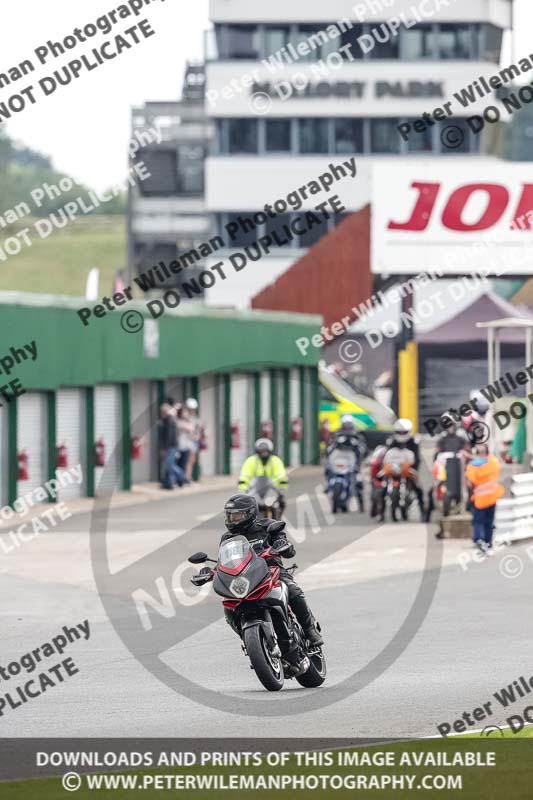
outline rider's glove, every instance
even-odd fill
[[[213,579],[213,573],[211,569],[207,567],[203,567],[198,574],[194,575],[191,579],[191,583],[195,585],[199,586],[203,585]]]
[[[293,558],[295,555],[295,549],[293,545],[285,538],[280,538],[271,545],[274,550],[283,548],[284,552],[282,553],[282,557],[287,558]]]

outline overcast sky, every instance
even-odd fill
[[[186,60],[201,60],[203,55],[203,33],[208,27],[208,0],[167,0],[149,5],[139,18],[147,17],[157,34],[89,73],[84,70],[79,78],[68,86],[61,87],[51,97],[45,97],[37,90],[38,102],[12,118],[6,125],[7,133],[32,147],[51,156],[57,168],[94,187],[101,189],[123,178],[126,170],[131,106],[149,100],[178,99]],[[81,27],[120,5],[120,0],[48,0],[19,0],[11,4],[0,28],[0,72],[4,72],[28,58],[35,62],[34,49],[50,40],[62,40],[76,27]],[[533,25],[533,5],[531,0],[516,0],[515,53],[517,58],[533,52],[530,35]],[[0,91],[0,103],[10,97],[10,90],[19,91],[65,63],[65,56],[50,62],[31,75]],[[90,40],[72,50],[72,59],[92,49]],[[135,23],[135,18],[121,19],[113,32],[117,33]],[[511,57],[508,50],[502,58],[506,64]],[[106,37],[94,37],[101,42]]]

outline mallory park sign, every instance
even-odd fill
[[[368,81],[323,81],[312,83],[303,80],[299,87],[296,74],[291,80],[280,80],[273,83],[269,82],[254,83],[250,90],[251,95],[264,94],[274,99],[286,100],[290,97],[299,98],[347,98],[368,99],[369,95],[376,99],[395,98],[410,99],[414,98],[445,97],[442,82],[428,81],[376,81],[372,83]]]

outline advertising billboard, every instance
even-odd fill
[[[533,274],[533,165],[485,158],[465,159],[431,158],[372,165],[372,271],[381,274],[409,274],[437,268],[450,275],[479,271],[494,277]]]

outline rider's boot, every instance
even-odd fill
[[[303,592],[300,590],[299,594],[291,596],[291,606],[303,630],[306,637],[313,646],[321,646],[324,642],[316,622],[308,606]]]

